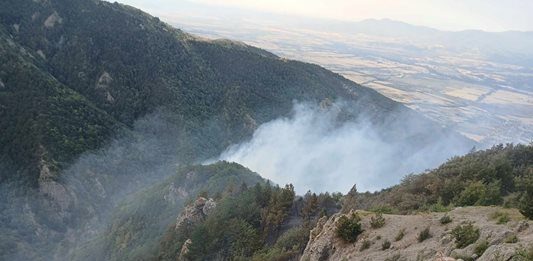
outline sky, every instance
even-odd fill
[[[244,12],[248,10],[279,14],[304,16],[314,18],[323,18],[348,21],[358,21],[366,19],[391,19],[417,25],[421,25],[443,30],[455,31],[472,29],[488,31],[506,31],[510,30],[533,31],[533,1],[527,0],[403,0],[252,0],[118,0],[123,3],[129,4],[149,12],[157,12],[153,15],[165,13],[179,12],[194,5],[215,10],[228,9],[236,9]]]

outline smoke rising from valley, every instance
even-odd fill
[[[291,117],[277,119],[260,126],[249,141],[232,146],[222,153],[220,159],[239,163],[279,184],[292,183],[301,195],[308,190],[316,192],[333,191],[347,192],[355,182],[360,190],[377,190],[396,184],[406,174],[419,172],[435,167],[453,155],[464,154],[471,148],[470,144],[463,143],[450,136],[435,134],[435,139],[419,148],[416,137],[392,142],[381,134],[390,130],[381,129],[362,116],[357,121],[338,122],[339,108],[345,105],[337,104],[328,109],[308,104],[296,104]],[[431,130],[414,122],[411,124],[409,120],[392,123],[406,133],[423,133]]]

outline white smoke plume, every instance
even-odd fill
[[[373,191],[398,183],[401,178],[407,174],[435,167],[459,151],[466,152],[469,148],[464,144],[456,144],[457,141],[437,136],[435,141],[420,149],[414,149],[415,153],[406,155],[405,151],[413,149],[409,140],[393,143],[385,141],[380,135],[380,129],[368,121],[360,119],[356,121],[340,123],[337,120],[338,105],[326,110],[313,105],[303,104],[296,104],[291,117],[277,119],[262,125],[256,130],[251,140],[231,147],[221,154],[220,159],[239,163],[279,184],[292,183],[300,195],[309,190],[316,192],[335,191],[346,192],[356,183],[359,189]],[[413,124],[413,128],[420,128],[420,125]],[[408,123],[401,126],[409,126]]]

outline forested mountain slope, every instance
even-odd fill
[[[194,160],[199,156],[211,156],[226,146],[251,134],[254,126],[289,112],[294,100],[319,102],[326,98],[333,100],[343,99],[356,103],[377,122],[391,116],[390,113],[408,113],[411,118],[419,118],[398,104],[369,89],[360,86],[318,66],[279,58],[263,50],[226,40],[215,41],[200,39],[173,28],[138,10],[124,5],[93,0],[17,1],[9,0],[0,3],[2,67],[0,74],[2,85],[0,96],[2,100],[0,123],[4,134],[0,139],[3,149],[2,156],[17,169],[35,167],[44,162],[50,168],[62,168],[84,151],[100,147],[105,140],[122,128],[130,127],[137,118],[162,106],[168,107],[179,120],[179,126],[185,134],[199,138],[209,136],[213,142],[200,139],[188,146],[202,146],[204,150],[187,149],[183,160]],[[211,125],[209,133],[198,133],[199,126]],[[34,181],[36,172],[28,170]],[[423,118],[418,120],[429,125]]]

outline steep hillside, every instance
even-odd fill
[[[261,185],[266,183],[259,175],[235,163],[219,162],[210,165],[181,167],[176,173],[165,180],[148,188],[138,192],[120,204],[107,219],[104,224],[97,222],[91,223],[94,227],[93,234],[87,233],[85,237],[75,236],[81,240],[75,242],[63,241],[64,247],[55,255],[65,255],[67,260],[142,260],[157,258],[158,243],[162,235],[168,227],[176,222],[176,218],[181,212],[183,207],[200,196],[210,195],[219,199],[235,193],[239,193],[239,188],[243,186],[253,186],[257,184]]]
[[[310,192],[303,196],[296,196],[292,185],[280,187],[262,179],[258,175],[235,163],[219,162],[211,165],[184,167],[165,181],[138,192],[114,209],[106,224],[97,230],[95,235],[88,235],[89,240],[74,242],[65,241],[61,256],[65,256],[70,260],[175,260],[179,258],[186,260],[211,260],[245,258],[244,259],[270,260],[278,258],[296,258],[300,256],[307,242],[309,231],[320,217],[325,215],[329,216],[339,211],[341,194],[316,194]],[[182,253],[185,244],[187,253]]]
[[[4,27],[0,27],[0,126],[2,133],[0,140],[1,153],[0,158],[3,163],[0,167],[0,182],[24,179],[34,186],[36,182],[36,174],[47,175],[45,165],[50,165],[52,171],[57,171],[55,162],[62,162],[88,149],[94,149],[102,145],[108,136],[113,132],[113,128],[122,126],[115,119],[79,93],[63,84],[41,67],[42,63],[31,51],[16,43],[6,31]]]
[[[251,134],[254,126],[289,112],[293,101],[320,101],[326,98],[361,101],[361,107],[366,108],[371,117],[383,118],[387,112],[407,110],[373,91],[359,86],[318,66],[284,60],[262,50],[230,41],[210,41],[197,38],[170,27],[157,19],[131,7],[94,0],[10,1],[0,3],[2,66],[0,71],[2,107],[0,121],[5,134],[1,136],[2,156],[16,169],[29,169],[25,172],[34,182],[38,174],[35,168],[43,169],[43,164],[54,171],[65,167],[82,152],[100,147],[104,141],[123,127],[131,126],[137,118],[162,106],[168,107],[181,121],[176,125],[195,141],[184,146],[183,161],[195,160],[199,157],[210,157],[226,146]],[[211,125],[210,131],[199,132],[200,126]],[[14,175],[2,173],[3,180]],[[187,146],[204,148],[197,151]]]

